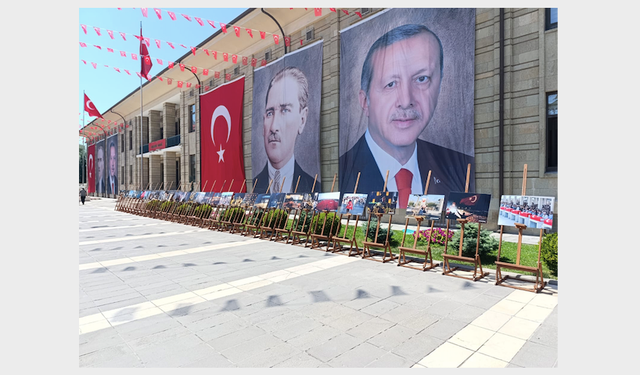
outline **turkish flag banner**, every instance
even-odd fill
[[[227,185],[226,191],[241,192],[246,192],[244,161],[242,142],[243,101],[244,87],[244,76],[232,82],[224,84],[200,96],[201,118],[200,124],[201,160],[201,185],[205,186],[206,191],[212,191],[213,183],[217,181],[216,186],[221,186],[226,179]],[[230,186],[232,180],[235,182]]]
[[[103,118],[99,111],[98,111],[93,103],[88,97],[85,93],[84,96],[84,108],[87,113],[91,116],[96,117]]]
[[[267,34],[263,31],[259,31],[261,38],[261,39],[265,39],[266,35]]]
[[[230,81],[231,79],[231,74],[227,73],[226,75],[225,73],[225,79],[226,81]]]
[[[316,16],[321,16],[322,14],[322,8],[314,8],[315,17]]]
[[[235,64],[237,63],[237,58],[238,56],[234,54],[232,56],[232,63]]]
[[[243,65],[247,65],[248,61],[248,57],[244,56],[242,58],[242,63]]]
[[[208,69],[203,69],[203,75],[207,76],[209,71]]]
[[[254,67],[256,67],[257,61],[257,59],[256,58],[252,58],[251,62],[251,66]]]
[[[214,78],[220,78],[220,73],[219,71],[215,71],[214,74]]]
[[[227,62],[228,60],[228,54],[229,53],[225,52],[223,54],[223,61]]]
[[[291,39],[289,38],[291,37],[285,36],[285,46],[290,46]]]
[[[91,193],[95,192],[95,145],[93,144],[87,147],[87,192]]]

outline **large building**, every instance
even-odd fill
[[[321,87],[319,117],[320,188],[324,191],[340,190],[339,179],[334,179],[340,172],[341,142],[349,142],[341,130],[340,118],[348,111],[341,112],[341,76],[348,73],[352,67],[340,65],[344,52],[343,32],[373,20],[386,13],[388,9],[358,8],[334,11],[324,8],[319,16],[312,9],[267,8],[263,10],[252,8],[228,23],[229,31],[219,30],[199,45],[195,54],[190,51],[143,85],[142,118],[140,90],[135,90],[103,114],[104,119],[128,126],[118,134],[118,189],[158,189],[209,190],[212,182],[201,180],[201,139],[210,135],[200,133],[200,94],[243,76],[244,80],[242,135],[246,187],[250,192],[257,172],[252,164],[252,110],[254,103],[254,74],[264,63],[268,64],[322,40]],[[523,186],[523,172],[526,164],[526,195],[555,197],[554,231],[557,227],[558,187],[557,161],[558,45],[557,10],[541,8],[479,8],[472,11],[471,30],[475,32],[470,58],[473,104],[471,108],[473,135],[467,134],[473,147],[473,185],[476,192],[490,194],[492,198],[488,229],[496,229],[500,195],[521,194]],[[230,25],[287,37],[289,46],[282,41],[275,45],[273,38],[250,37],[245,31],[237,37]],[[85,134],[96,136],[103,133],[90,130],[100,123],[98,119],[85,126]],[[209,52],[228,53],[228,58],[210,56]],[[444,48],[447,62],[457,56]],[[458,73],[450,70],[448,77]]]

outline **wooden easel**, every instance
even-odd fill
[[[215,206],[215,211],[212,211],[211,219],[210,224],[207,229],[213,230],[217,230],[218,226],[219,226],[222,215],[224,212],[224,208],[221,204],[220,206],[219,199],[218,202]],[[221,194],[226,184],[226,180],[225,179],[219,193]]]
[[[246,227],[245,235],[250,235],[255,238],[255,237],[259,236],[259,231],[266,207],[264,209],[258,208],[255,209],[253,215],[250,220]],[[274,180],[270,180],[265,194],[270,191],[270,187],[273,181]]]
[[[243,211],[245,215],[241,221],[237,224],[237,230],[240,235],[245,236],[247,235],[246,229],[252,217],[254,206],[248,207],[248,213],[247,210],[247,205],[243,206],[241,202],[241,206],[243,207]],[[257,184],[258,179],[256,179],[253,183],[251,194],[254,194],[256,184]]]
[[[341,252],[348,249],[347,256],[356,255],[362,254],[362,252],[358,247],[356,239],[356,232],[358,225],[359,215],[354,215],[356,219],[351,237],[350,239],[346,237],[349,227],[349,221],[352,215],[351,213],[347,213],[347,218],[346,225],[342,237],[338,237],[337,234],[333,238],[333,252]],[[360,176],[360,172],[359,171],[354,189],[354,194],[356,194]],[[341,214],[340,218],[340,222],[342,222],[343,214]],[[350,246],[346,248],[343,244],[347,244]],[[366,208],[366,201],[365,206]]]
[[[388,214],[389,217],[387,233],[384,243],[378,243],[377,240],[378,235],[382,218],[385,214],[380,212],[372,213],[370,211],[365,233],[365,239],[363,242],[362,258],[377,261],[384,263],[395,259],[395,257],[391,251],[389,240],[389,236],[391,232],[391,223],[393,214]],[[372,243],[371,241],[367,241],[371,218],[372,215],[375,215],[377,219],[376,232]],[[381,260],[373,257],[372,248],[376,251],[380,251],[381,248],[384,256]],[[387,169],[383,191],[385,193],[388,180],[389,172]],[[389,258],[387,260],[387,253],[389,254]]]
[[[495,285],[501,285],[512,288],[538,293],[545,287],[546,283],[543,278],[542,265],[540,260],[541,254],[541,246],[544,229],[540,227],[537,267],[532,267],[520,265],[522,238],[523,230],[527,228],[526,224],[514,223],[515,226],[518,230],[518,237],[516,263],[514,264],[500,261],[501,248],[503,231],[503,225],[501,225],[500,236],[496,265],[496,280]],[[533,288],[526,288],[502,283],[508,279],[513,278],[508,275],[502,276],[501,268],[510,269],[535,273],[535,281],[517,278],[519,281],[530,282],[534,283]],[[523,173],[523,179],[521,196],[526,196],[526,187],[527,165],[525,163]]]
[[[460,278],[468,279],[474,281],[476,281],[488,275],[489,273],[483,271],[479,255],[480,231],[481,233],[480,223],[478,223],[478,233],[476,251],[474,258],[462,256],[463,249],[464,225],[469,221],[466,219],[457,219],[457,222],[461,225],[459,250],[458,255],[453,255],[447,254],[447,242],[445,242],[445,249],[442,255],[444,259],[443,266],[443,270],[442,274]],[[474,263],[474,272],[472,277],[468,277],[459,275],[452,274],[456,270],[460,268],[456,266],[451,268],[449,261],[451,260]],[[468,193],[468,190],[471,164],[468,164],[466,180],[465,193]],[[447,219],[447,236],[449,231],[449,219]]]
[[[292,227],[287,228],[288,219],[291,213],[291,209],[285,209],[283,206],[283,210],[285,210],[286,214],[284,217],[286,221],[284,227],[280,227],[282,226],[280,219],[277,224],[276,223],[274,242],[284,241],[287,243],[291,233]],[[299,183],[301,176],[299,176],[293,194],[296,194]],[[295,213],[293,222],[292,220],[292,226],[295,219]]]
[[[397,266],[401,266],[424,271],[432,269],[437,266],[433,262],[431,248],[430,244],[434,226],[434,220],[431,220],[431,228],[429,237],[427,241],[427,247],[425,251],[417,248],[421,224],[424,219],[422,216],[414,216],[417,223],[417,227],[414,233],[414,243],[412,248],[404,247],[409,218],[406,218],[405,227],[401,246],[398,248],[399,252],[399,257]],[[421,268],[408,265],[412,260],[406,261],[406,253],[419,255],[423,255],[425,258]],[[425,185],[424,195],[427,195],[428,188],[430,183],[431,169],[428,173],[427,179]]]
[[[317,228],[318,222],[317,222],[313,229],[313,233],[311,235],[311,249],[316,249],[314,248],[320,249],[321,247],[320,242],[321,240],[326,242],[326,250],[324,251],[329,251],[331,247],[331,240],[333,236],[333,224],[334,220],[332,220],[331,227],[329,231],[328,235],[324,235],[324,232],[326,224],[327,216],[330,211],[324,209],[323,213],[325,214],[322,227],[320,234],[315,233]],[[335,181],[338,173],[335,173],[333,181],[331,191],[332,193],[335,186]],[[340,225],[338,225],[339,230]]]
[[[305,232],[305,225],[307,218],[309,214],[309,207],[303,207],[302,209],[298,209],[298,219],[293,221],[295,222],[292,225],[292,229],[290,233],[291,241],[291,245],[302,245],[306,248],[309,238],[311,230],[311,224],[315,215],[315,210],[311,208],[312,214],[308,227]],[[300,225],[300,221],[302,218],[302,211],[306,214],[300,231],[296,230]],[[314,178],[314,182],[312,186],[311,195],[315,194],[314,193],[315,187],[317,180],[317,173]],[[302,243],[302,236],[305,236],[304,243]]]
[[[229,233],[237,233],[239,229],[243,224],[244,219],[246,214],[244,209],[242,207],[242,201],[241,201],[239,202],[238,202],[237,206],[233,206],[239,208],[234,216],[233,220],[232,221],[231,226],[229,229]],[[243,183],[239,191],[240,194],[244,188],[246,183],[246,179],[244,179]]]
[[[259,238],[264,239],[271,240],[275,232],[274,227],[272,227],[272,223],[275,227],[275,221],[273,221],[273,215],[269,215],[270,212],[275,212],[279,209],[276,207],[272,207],[274,208],[267,207],[265,212],[269,217],[269,221],[264,225],[266,221],[266,217],[263,216],[259,230],[260,234]],[[272,193],[271,198],[277,194],[281,193],[286,179],[286,175],[282,180],[279,191],[276,193]]]
[[[218,225],[218,231],[225,231],[229,229],[229,228],[232,224],[231,203],[231,199],[225,206],[225,210],[224,214],[220,217],[220,221]],[[234,179],[233,178],[228,189],[228,192],[231,192],[234,181]],[[225,221],[225,217],[226,215],[226,219]],[[229,212],[229,214],[226,213]]]

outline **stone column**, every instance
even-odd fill
[[[149,117],[150,121],[149,126],[149,132],[150,142],[158,141],[158,140],[162,139],[161,128],[163,127],[162,118],[162,111],[149,110]]]

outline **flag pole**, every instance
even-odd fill
[[[85,171],[85,180],[87,188],[86,190],[88,191],[88,148],[86,145],[86,136],[85,139],[85,166],[86,164]],[[84,131],[85,123],[85,114],[86,110],[84,107],[84,102],[85,90],[83,90],[83,119],[82,123],[83,129]]]
[[[142,132],[143,122],[143,105],[142,82],[142,77],[140,77],[140,105],[141,109],[140,124],[140,154],[141,158],[140,175],[140,185],[142,190],[143,180],[143,158],[144,160],[143,153],[144,155],[143,144]],[[140,21],[140,43],[142,43],[142,21]]]

